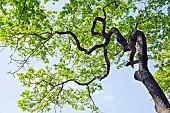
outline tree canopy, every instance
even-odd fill
[[[11,61],[19,64],[18,69],[9,73],[16,75],[23,86],[28,88],[21,95],[22,99],[18,101],[18,105],[25,111],[33,112],[40,111],[49,111],[51,106],[51,105],[60,106],[67,104],[78,110],[84,110],[86,107],[97,113],[99,108],[95,105],[91,96],[94,92],[102,90],[102,86],[98,80],[99,76],[101,80],[109,74],[110,65],[115,64],[120,68],[126,65],[129,59],[129,54],[124,54],[121,45],[118,44],[116,40],[116,36],[112,35],[110,38],[110,43],[103,49],[93,45],[99,45],[106,41],[105,40],[102,35],[103,21],[99,19],[95,23],[94,19],[97,17],[105,18],[107,13],[107,16],[105,26],[105,31],[108,31],[114,27],[118,28],[127,41],[131,34],[135,29],[139,29],[145,34],[148,48],[148,59],[156,62],[155,68],[158,70],[154,73],[154,76],[160,85],[163,91],[170,97],[170,40],[170,5],[169,7],[170,1],[166,0],[111,0],[71,0],[65,3],[61,10],[61,11],[47,9],[45,5],[52,1],[57,8],[58,0],[49,1],[51,0],[4,0],[0,2],[0,39],[2,46],[0,47],[8,47],[12,48],[13,52],[11,56]],[[33,60],[42,61],[44,65],[38,69],[34,68],[30,63],[28,67],[27,64]],[[82,86],[82,88],[69,86],[69,83],[74,83]],[[14,54],[18,54],[21,59],[15,59]],[[26,73],[22,70],[26,66]]]

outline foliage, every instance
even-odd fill
[[[22,60],[21,62],[17,60],[21,66],[13,74],[17,73],[18,78],[25,87],[29,88],[21,94],[22,99],[18,101],[18,105],[24,110],[31,112],[40,111],[49,111],[51,106],[51,105],[62,106],[66,104],[70,105],[75,109],[80,110],[84,110],[86,106],[95,112],[99,112],[91,97],[91,94],[103,89],[99,82],[93,82],[87,85],[83,85],[82,88],[75,86],[76,81],[82,83],[86,83],[96,76],[103,76],[106,72],[106,68],[103,54],[102,53],[103,49],[98,49],[89,55],[84,54],[83,52],[79,51],[72,36],[68,35],[50,35],[55,31],[71,31],[75,33],[79,40],[82,47],[89,49],[96,44],[100,44],[104,41],[103,37],[95,37],[91,35],[92,22],[97,15],[103,17],[102,7],[109,5],[106,9],[107,15],[106,32],[113,26],[119,28],[123,35],[127,38],[135,27],[143,31],[147,37],[149,59],[157,61],[156,67],[158,71],[154,73],[156,78],[165,92],[170,96],[170,88],[169,84],[170,80],[169,74],[170,74],[170,32],[169,34],[170,26],[170,5],[169,7],[170,2],[166,0],[151,0],[147,1],[139,0],[119,0],[115,2],[111,2],[110,0],[70,0],[70,2],[66,2],[60,11],[48,10],[43,6],[51,1],[57,4],[57,0],[50,1],[48,0],[41,1],[37,0],[4,0],[0,2],[0,41],[5,47],[9,47],[18,52]],[[121,51],[121,47],[116,43],[114,35],[111,37],[111,43],[107,46],[109,58],[112,64],[116,64],[120,67],[123,67],[128,57],[122,58],[118,61]],[[45,66],[41,66],[38,70],[30,66],[25,73],[20,71],[30,59],[30,58],[39,59],[43,62]],[[101,31],[102,28],[101,23],[97,23],[95,31]],[[74,84],[70,86],[67,84]]]

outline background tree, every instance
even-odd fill
[[[29,88],[21,94],[22,99],[18,101],[18,105],[24,110],[31,112],[40,111],[49,111],[51,104],[58,106],[62,106],[69,103],[73,108],[84,111],[85,107],[90,108],[93,112],[98,112],[98,108],[95,104],[91,96],[94,92],[102,90],[102,86],[98,80],[103,80],[109,73],[111,64],[117,64],[119,68],[133,63],[127,63],[129,58],[129,54],[123,55],[128,57],[121,57],[126,50],[134,50],[135,46],[130,47],[130,43],[125,40],[131,39],[129,41],[135,45],[137,40],[139,44],[139,59],[139,71],[135,73],[135,78],[138,80],[143,82],[151,94],[156,104],[157,112],[161,113],[168,109],[170,106],[168,101],[159,87],[152,77],[147,68],[146,48],[140,47],[144,45],[146,47],[145,36],[146,36],[148,51],[148,58],[157,62],[156,67],[158,70],[155,74],[155,76],[163,90],[169,98],[170,92],[169,85],[170,77],[168,77],[169,73],[170,55],[169,32],[169,13],[169,1],[163,0],[152,1],[130,0],[126,1],[94,0],[84,1],[72,0],[64,5],[60,12],[45,9],[44,5],[49,1],[47,0],[42,1],[34,0],[27,0],[23,1],[11,0],[1,1],[1,8],[0,23],[1,27],[0,32],[0,40],[5,47],[13,48],[14,53],[11,56],[11,61],[16,61],[19,65],[18,69],[10,73],[12,74],[16,74],[24,86]],[[29,65],[26,72],[21,72],[22,70],[31,59],[42,60],[45,66],[39,69],[35,69]],[[74,88],[66,85],[71,82],[74,82],[84,88]],[[12,59],[16,51],[22,59]],[[146,60],[141,57],[144,52]],[[135,30],[139,28],[142,32]],[[143,76],[137,76],[142,74],[145,72]],[[140,38],[142,41],[140,44]],[[55,0],[54,3],[58,2]]]

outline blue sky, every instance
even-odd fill
[[[103,86],[103,91],[95,93],[95,94],[91,96],[94,98],[95,104],[99,106],[100,110],[104,113],[156,113],[154,109],[154,103],[151,99],[151,97],[146,89],[142,83],[135,80],[134,81],[133,75],[136,70],[137,70],[137,65],[134,70],[130,67],[125,67],[118,70],[114,65],[111,67],[111,71],[109,75],[106,79],[101,82]],[[18,80],[11,75],[7,74],[6,73],[12,69],[16,68],[16,65],[10,65],[8,64],[10,60],[9,56],[11,53],[9,48],[8,48],[1,52],[0,53],[0,87],[1,91],[0,96],[0,113],[25,113],[27,112],[22,112],[20,108],[18,108],[16,103],[19,98],[20,100],[20,94],[23,90],[24,88]],[[90,111],[88,110],[82,112],[80,111],[76,111],[70,107],[69,106],[65,106],[65,107],[61,109],[63,113],[90,113]],[[154,71],[153,64],[150,60],[149,65],[152,74]],[[50,3],[49,5],[48,3],[47,8],[56,9],[56,7],[52,7]],[[63,2],[59,2],[58,6],[62,6]],[[55,113],[54,110],[49,113]],[[57,7],[58,9],[61,7]]]

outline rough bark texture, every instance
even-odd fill
[[[138,48],[139,54],[138,52],[139,60],[139,70],[135,72],[134,76],[136,80],[141,81],[145,86],[147,88],[155,103],[155,108],[158,113],[164,113],[166,110],[166,113],[169,107],[170,109],[170,105],[166,97],[156,81],[155,80],[152,75],[149,71],[148,68],[148,64],[147,66],[148,62],[147,51],[146,38],[144,34],[143,33],[143,32],[137,30],[134,34],[132,34],[137,40],[138,46],[139,44],[139,50]]]

